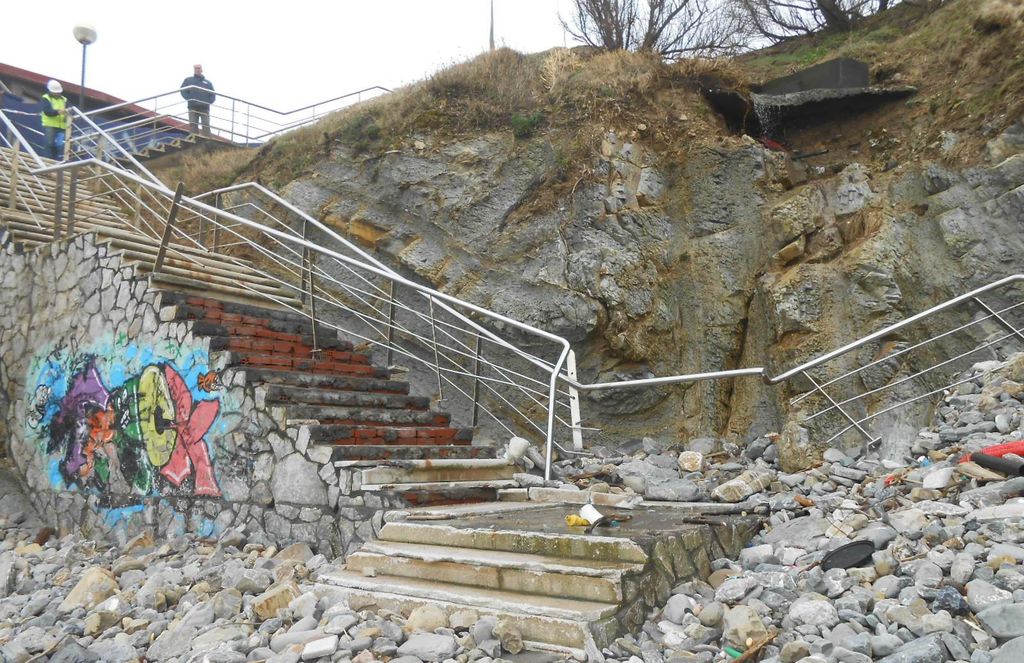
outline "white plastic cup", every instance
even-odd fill
[[[579,512],[580,517],[588,521],[592,525],[602,519],[603,515],[591,504],[587,504],[582,506]]]

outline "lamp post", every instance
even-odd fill
[[[75,38],[82,46],[82,59],[81,82],[79,98],[79,109],[84,112],[85,81],[86,63],[86,52],[87,46],[95,42],[97,38],[97,31],[90,25],[84,23],[76,25],[73,29],[73,34]]]

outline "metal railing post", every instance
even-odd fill
[[[70,158],[73,129],[73,116],[69,114],[67,115],[68,125],[65,130],[65,136],[63,160],[67,162]]]
[[[309,314],[311,326],[312,342],[312,349],[311,353],[314,359],[319,357],[320,350],[318,345],[317,330],[316,307],[313,267],[314,256],[309,252],[307,247],[306,252],[306,260],[307,282],[309,301]]]
[[[67,234],[69,237],[73,234],[75,221],[77,192],[79,174],[79,170],[77,168],[71,171],[68,201],[67,224]]]
[[[472,422],[472,427],[477,427],[479,419],[479,398],[480,382],[481,346],[482,337],[478,334],[475,334],[474,353],[474,367],[473,372],[474,380],[472,401],[473,399]]]
[[[304,305],[306,304],[307,290],[307,272],[306,267],[309,262],[309,250],[308,246],[303,246],[302,257],[302,262],[303,268],[300,274],[300,302]],[[303,219],[302,232],[302,239],[308,242],[308,223]]]
[[[135,186],[135,197],[133,213],[133,220],[136,229],[142,229],[142,214],[143,204],[142,199],[144,188],[141,184],[137,183]]]
[[[395,318],[395,313],[396,309],[394,296],[395,288],[395,284],[394,280],[389,280],[388,303],[388,321],[386,331],[386,361],[385,366],[389,368],[392,366],[394,357],[393,342],[394,338]]]
[[[170,238],[180,205],[181,199],[184,193],[184,186],[183,182],[179,182],[176,188],[172,204],[169,211],[161,241],[153,269],[153,273],[157,272],[161,269],[164,259],[168,242]]]
[[[438,401],[444,401],[442,380],[439,362],[439,354],[436,336],[436,324],[434,314],[434,296],[428,295],[432,343],[433,347],[438,387]]]
[[[232,98],[231,105],[231,116],[230,139],[233,144],[235,141],[235,126],[236,122],[235,118],[236,112],[236,100]]]
[[[20,141],[15,137],[13,144],[11,170],[7,205],[9,209],[15,209],[16,205],[17,189],[19,181],[20,161]]]
[[[583,450],[582,426],[579,393],[574,387],[570,386],[568,390],[569,398],[571,431],[573,442],[573,446],[575,450]],[[574,381],[578,380],[575,352],[570,350],[566,358],[566,373],[569,378]]]
[[[63,204],[64,176],[64,170],[59,170],[56,175],[55,197],[54,216],[54,223],[53,234],[54,240],[59,240],[61,235],[62,212]]]

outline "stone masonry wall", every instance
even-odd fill
[[[287,426],[283,409],[265,406],[265,388],[246,384],[244,371],[224,367],[223,353],[210,352],[208,339],[193,335],[190,322],[173,322],[156,289],[91,235],[82,235],[21,254],[8,247],[0,253],[0,430],[20,476],[41,514],[62,531],[77,530],[89,537],[123,540],[146,529],[159,536],[173,536],[186,531],[213,536],[230,527],[244,528],[250,541],[273,543],[306,541],[325,554],[341,554],[356,548],[381,525],[384,501],[373,495],[351,495],[352,473],[332,464],[329,449],[308,445],[296,428]]]

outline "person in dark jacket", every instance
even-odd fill
[[[199,125],[202,124],[202,132],[205,136],[210,134],[209,117],[210,106],[216,99],[213,85],[208,79],[204,77],[202,65],[196,64],[194,68],[194,75],[186,78],[181,85],[181,94],[187,102],[189,115],[190,130],[194,133],[199,132]]]
[[[41,122],[44,132],[46,146],[49,152],[48,156],[53,159],[61,159],[64,147],[66,133],[69,123],[66,107],[67,99],[63,95],[62,85],[57,80],[50,80],[47,84],[47,92],[41,97]]]

